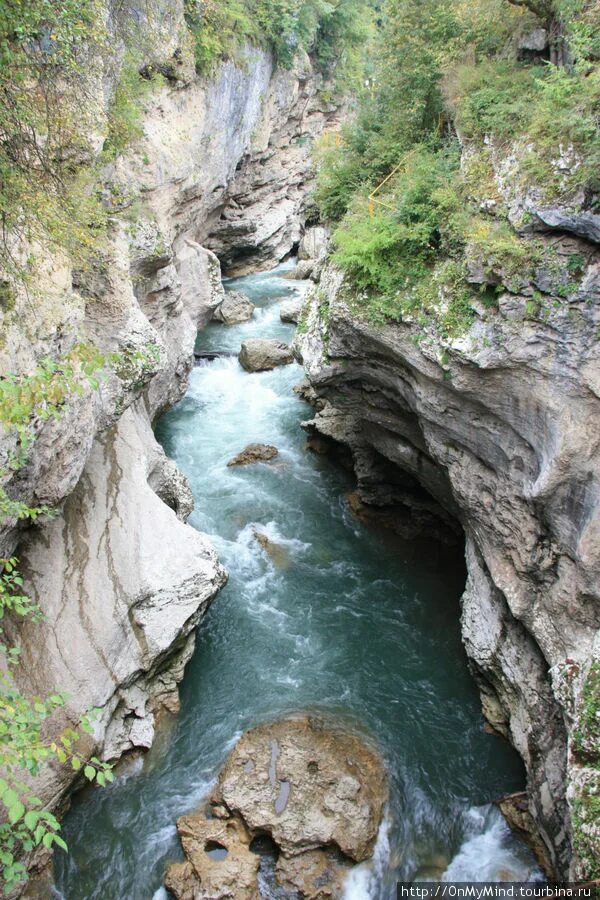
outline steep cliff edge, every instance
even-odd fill
[[[7,631],[21,643],[22,655],[16,678],[26,696],[64,690],[70,698],[55,727],[76,722],[88,708],[99,708],[92,751],[107,760],[152,743],[156,711],[177,706],[177,684],[194,647],[193,630],[227,577],[207,539],[185,524],[193,503],[186,480],[155,441],[151,427],[158,414],[182,397],[192,365],[195,335],[223,298],[219,260],[205,245],[213,233],[216,248],[223,249],[229,219],[239,214],[242,177],[254,192],[259,178],[268,181],[269,202],[248,210],[257,239],[243,254],[257,265],[278,262],[300,239],[305,185],[310,177],[310,140],[334,119],[334,109],[323,106],[318,93],[319,80],[305,54],[293,70],[277,68],[269,52],[249,46],[237,60],[220,63],[211,78],[196,76],[186,54],[183,3],[152,5],[152,18],[137,17],[139,45],[146,48],[148,65],[164,65],[169,73],[143,102],[140,138],[105,168],[101,176],[111,216],[108,242],[87,271],[75,271],[60,252],[40,249],[43,265],[34,288],[20,292],[2,313],[3,336],[0,358],[1,371],[26,375],[45,358],[58,358],[83,339],[113,358],[96,389],[86,382],[62,403],[59,415],[34,421],[35,437],[24,466],[3,479],[8,496],[32,506],[47,505],[54,513],[25,530],[14,518],[3,522],[1,553],[19,555],[27,589],[47,619],[42,623],[9,624]],[[45,770],[35,792],[47,802],[60,803],[76,775],[69,766],[52,765]],[[112,70],[95,85],[99,110],[111,100],[119,75]],[[126,53],[118,18],[109,21],[117,61]],[[103,121],[99,115],[95,145],[101,147]],[[8,457],[15,439],[7,435],[3,448]]]
[[[484,713],[494,729],[510,739],[527,765],[530,808],[546,848],[548,869],[575,878],[595,878],[600,846],[596,799],[598,790],[598,698],[597,675],[600,567],[598,465],[600,444],[597,335],[600,316],[600,258],[596,243],[575,238],[562,210],[559,234],[541,230],[538,235],[560,255],[559,271],[566,272],[575,254],[582,267],[581,278],[564,302],[553,295],[547,272],[538,269],[533,285],[524,277],[515,282],[485,260],[471,260],[472,280],[500,286],[495,304],[476,303],[476,320],[461,337],[442,336],[432,321],[426,327],[407,316],[402,323],[374,325],[360,293],[332,264],[325,271],[301,317],[297,345],[321,408],[307,429],[351,448],[363,500],[380,503],[383,492],[403,506],[409,524],[414,508],[421,516],[421,487],[464,527],[469,577],[463,600],[462,625],[464,642],[481,691]],[[401,490],[387,485],[382,459],[408,476]]]

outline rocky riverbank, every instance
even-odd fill
[[[54,513],[25,530],[14,519],[3,523],[2,555],[19,555],[28,592],[38,602],[47,622],[18,627],[23,659],[16,676],[24,693],[42,695],[60,688],[70,698],[55,727],[76,722],[87,709],[99,709],[92,746],[102,759],[114,759],[129,750],[151,746],[157,711],[177,708],[177,684],[194,647],[194,629],[227,577],[208,540],[185,523],[194,505],[187,482],[156,442],[151,428],[157,416],[183,396],[192,366],[195,334],[224,302],[220,264],[210,245],[233,267],[238,254],[253,268],[275,264],[297,244],[302,234],[303,206],[311,175],[311,140],[336,120],[337,110],[319,96],[320,81],[304,53],[292,70],[277,68],[269,51],[248,47],[237,60],[220,63],[211,78],[196,75],[184,39],[184,3],[161,3],[139,21],[139,47],[146,48],[147,64],[169,72],[144,103],[140,139],[103,171],[103,183],[110,192],[112,217],[108,244],[91,269],[72,271],[66,258],[48,249],[34,308],[26,290],[1,317],[5,338],[0,349],[1,371],[26,374],[41,360],[59,355],[81,340],[118,359],[96,388],[86,384],[55,417],[35,423],[36,437],[25,466],[5,485],[9,495],[32,506],[47,505]],[[77,776],[70,767],[55,765],[46,770],[37,793],[53,805],[60,804]],[[99,150],[107,129],[105,111],[121,77],[113,65],[95,85],[99,112],[94,147]],[[127,55],[127,39],[118,16],[108,18],[116,63]]]
[[[565,212],[557,209],[565,236],[540,231],[567,268],[573,253],[586,262],[579,287],[566,303],[552,303],[552,287],[534,311],[529,300],[536,286],[503,279],[502,271],[471,262],[474,280],[502,285],[495,307],[479,306],[475,322],[464,336],[451,339],[411,322],[378,326],[370,323],[351,284],[330,264],[303,310],[297,343],[318,411],[306,427],[314,437],[350,452],[358,481],[358,501],[381,511],[403,512],[406,529],[430,527],[453,518],[464,528],[469,577],[462,608],[463,637],[489,724],[516,746],[527,766],[529,806],[545,847],[547,871],[575,878],[593,878],[600,845],[594,801],[598,786],[597,688],[600,550],[598,538],[598,451],[600,446],[597,335],[600,295],[598,250],[588,230],[582,241]],[[539,270],[536,284],[552,281]]]

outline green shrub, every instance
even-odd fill
[[[397,290],[419,278],[424,268],[441,252],[450,252],[455,240],[463,202],[456,190],[459,160],[458,151],[453,148],[434,152],[425,147],[417,147],[404,156],[398,174],[387,185],[385,191],[378,193],[370,215],[367,198],[361,196],[333,235],[336,248],[335,258],[340,266],[351,274],[359,287],[386,292]]]
[[[465,273],[465,248],[492,275],[516,290],[541,265],[553,271],[557,262],[547,257],[538,242],[523,239],[508,225],[493,167],[494,155],[499,146],[520,142],[519,174],[522,190],[532,184],[548,197],[583,187],[591,198],[600,188],[600,68],[597,51],[600,44],[600,12],[592,0],[551,0],[541,21],[524,5],[500,0],[384,0],[382,11],[383,25],[376,50],[375,76],[353,122],[343,130],[341,143],[320,148],[315,201],[324,220],[338,225],[334,233],[337,261],[356,288],[368,313],[384,319],[433,319],[444,334],[457,334],[473,320],[473,292]],[[554,21],[562,35],[572,64],[564,68],[538,61],[518,61],[518,37],[535,27]],[[470,147],[459,170],[458,151],[448,152],[454,133]],[[567,296],[573,286],[558,270],[553,289],[559,297]],[[400,162],[402,170],[378,193],[378,187]],[[571,168],[556,164],[560,155],[571,157]],[[388,206],[367,201],[371,191],[375,200],[390,200]]]
[[[244,43],[250,42],[271,49],[278,64],[287,68],[291,67],[299,49],[313,52],[316,61],[326,73],[336,65],[348,77],[356,72],[361,51],[370,32],[372,0],[261,0],[185,0],[186,21],[194,39],[196,66],[199,72],[206,73],[221,59],[233,56]]]
[[[457,65],[446,78],[445,91],[460,134],[467,139],[480,139],[491,134],[503,138],[513,138],[522,131],[529,116],[536,80],[543,77],[544,69],[540,67],[527,67],[505,59],[485,59],[475,63]]]
[[[186,20],[194,39],[194,47],[196,68],[200,72],[208,72],[217,61],[228,56],[242,43],[248,40],[258,40],[260,35],[258,23],[250,14],[247,4],[239,0],[185,0]]]
[[[358,197],[334,233],[335,261],[347,273],[359,292],[366,312],[377,320],[389,319],[398,321],[410,314],[412,318],[422,313],[435,320],[446,334],[455,334],[472,319],[472,290],[466,282],[464,267],[461,261],[469,218],[465,213],[459,178],[459,156],[457,148],[451,146],[435,151],[420,145],[404,156],[400,170],[373,204],[364,194]]]
[[[600,112],[600,66],[581,62],[571,72],[555,66],[527,66],[503,58],[457,66],[446,81],[448,100],[461,135],[468,139],[481,141],[488,135],[503,141],[512,141],[520,135],[529,146],[522,167],[523,173],[530,181],[556,193],[562,186],[564,178],[554,164],[561,151],[572,146],[581,157],[580,164],[565,183],[573,188],[580,185],[596,189],[599,183],[600,149],[600,132],[597,125]]]
[[[156,85],[164,82],[163,76],[158,73],[144,78],[140,73],[140,62],[133,53],[128,53],[121,68],[108,118],[108,132],[103,148],[105,158],[110,160],[120,154],[143,135],[142,121],[143,117],[143,100],[149,96]]]

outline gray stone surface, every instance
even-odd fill
[[[311,300],[306,330],[294,342],[322,408],[309,425],[311,430],[351,449],[360,486],[378,481],[372,460],[384,458],[415,479],[447,513],[459,520],[466,534],[469,577],[463,601],[462,625],[464,641],[481,691],[484,710],[491,724],[517,747],[527,766],[530,807],[556,872],[568,874],[570,861],[570,816],[566,798],[567,786],[578,780],[579,763],[571,751],[574,718],[569,711],[580,695],[582,679],[590,664],[600,620],[600,383],[600,348],[597,337],[600,314],[600,258],[587,245],[576,248],[586,261],[581,283],[566,302],[548,303],[540,316],[527,313],[526,296],[480,314],[467,336],[444,340],[430,328],[416,342],[413,324],[376,327],[357,317],[341,297],[342,275],[329,266]],[[567,660],[575,662],[574,674],[566,681],[562,674]],[[325,301],[329,306],[327,334],[319,308]],[[576,857],[570,873],[583,874]]]
[[[298,256],[301,261],[308,260],[318,261],[327,255],[329,239],[329,230],[322,226],[317,226],[306,229],[299,246]]]
[[[280,318],[282,322],[297,324],[301,313],[304,301],[303,298],[295,298],[295,299],[287,301],[281,304],[280,311]]]
[[[311,278],[315,270],[315,260],[300,260],[293,270],[286,274],[286,278],[293,280],[305,280]]]
[[[269,370],[282,365],[287,365],[293,362],[293,355],[289,346],[283,342],[273,339],[250,339],[243,342],[239,356],[240,364],[249,372],[255,372]]]
[[[248,321],[252,318],[255,309],[254,305],[248,297],[240,292],[232,291],[225,294],[225,298],[215,310],[213,314],[213,319],[226,324],[237,324]]]
[[[42,695],[55,684],[71,696],[67,712],[75,721],[84,708],[101,708],[98,735],[104,731],[103,755],[113,760],[129,749],[150,747],[154,730],[154,712],[175,688],[182,669],[180,653],[189,659],[193,646],[193,630],[226,577],[207,538],[182,523],[151,487],[148,480],[165,461],[163,452],[154,439],[142,402],[125,411],[118,424],[96,440],[77,486],[65,503],[62,514],[31,535],[21,552],[23,571],[32,592],[52,627],[31,623],[20,629],[24,686]],[[182,480],[169,481],[173,506],[189,508],[189,491]]]
[[[542,224],[553,230],[569,232],[596,244],[600,244],[600,215],[589,212],[570,213],[558,207],[547,207],[535,209],[535,215]]]
[[[262,87],[262,110],[254,130],[251,148],[228,187],[229,204],[208,231],[202,242],[217,254],[227,275],[242,275],[259,268],[269,268],[274,258],[283,260],[302,239],[301,222],[306,199],[313,183],[315,172],[312,162],[312,141],[325,130],[338,127],[344,112],[324,102],[308,56],[301,54],[292,70],[280,69],[275,72],[269,84]]]

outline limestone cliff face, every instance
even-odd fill
[[[270,182],[258,205],[247,209],[254,235],[243,251],[246,261],[256,254],[256,264],[280,261],[300,238],[303,186],[310,176],[310,138],[328,124],[330,113],[318,101],[318,80],[305,57],[294,71],[276,70],[269,54],[249,47],[238,63],[223,62],[209,79],[198,78],[185,60],[183,4],[154,0],[152,19],[136,18],[149,63],[166,65],[172,80],[156,88],[145,102],[142,139],[103,172],[107,200],[113,213],[108,246],[91,271],[73,272],[65,259],[46,251],[34,303],[25,294],[2,322],[6,339],[0,351],[1,371],[27,374],[42,358],[59,355],[82,338],[119,357],[96,391],[87,386],[81,396],[74,395],[57,418],[36,423],[36,438],[25,467],[6,485],[10,495],[33,505],[47,504],[56,514],[24,531],[13,521],[3,524],[0,551],[20,556],[28,591],[39,603],[48,621],[19,629],[23,654],[17,677],[26,692],[43,694],[60,688],[71,696],[64,716],[73,722],[90,707],[100,708],[94,745],[105,758],[114,759],[129,749],[151,745],[156,710],[177,706],[176,685],[193,650],[193,630],[226,577],[207,539],[184,523],[193,506],[188,484],[153,438],[152,425],[158,414],[180,399],[187,385],[196,333],[223,298],[220,263],[206,242],[222,250],[231,218],[239,218],[245,190],[253,191],[261,178]],[[110,18],[118,69],[97,78],[100,107],[110,99],[125,44],[118,19]],[[45,772],[45,798],[59,801],[73,774],[58,768]]]
[[[600,595],[599,481],[600,413],[598,324],[600,319],[600,254],[595,242],[575,237],[563,210],[559,235],[540,230],[541,240],[553,241],[566,271],[571,253],[584,263],[581,281],[565,301],[544,293],[540,307],[532,308],[533,285],[505,286],[494,311],[481,304],[475,325],[460,339],[444,340],[432,326],[423,333],[413,322],[374,328],[360,311],[360,299],[333,265],[327,268],[303,313],[297,343],[321,409],[307,428],[351,448],[361,493],[367,502],[379,502],[391,464],[406,477],[387,494],[404,507],[408,518],[422,509],[422,488],[463,525],[469,576],[461,613],[464,642],[481,691],[485,715],[494,728],[512,741],[527,765],[530,806],[546,846],[549,868],[579,878],[594,877],[592,864],[600,854],[600,840],[593,814],[586,814],[585,797],[597,791],[597,747],[582,745],[582,719],[591,715],[590,660],[599,653]],[[474,279],[502,285],[502,272],[474,274]],[[545,272],[537,272],[536,280],[543,285]],[[571,840],[576,851],[571,864]]]

